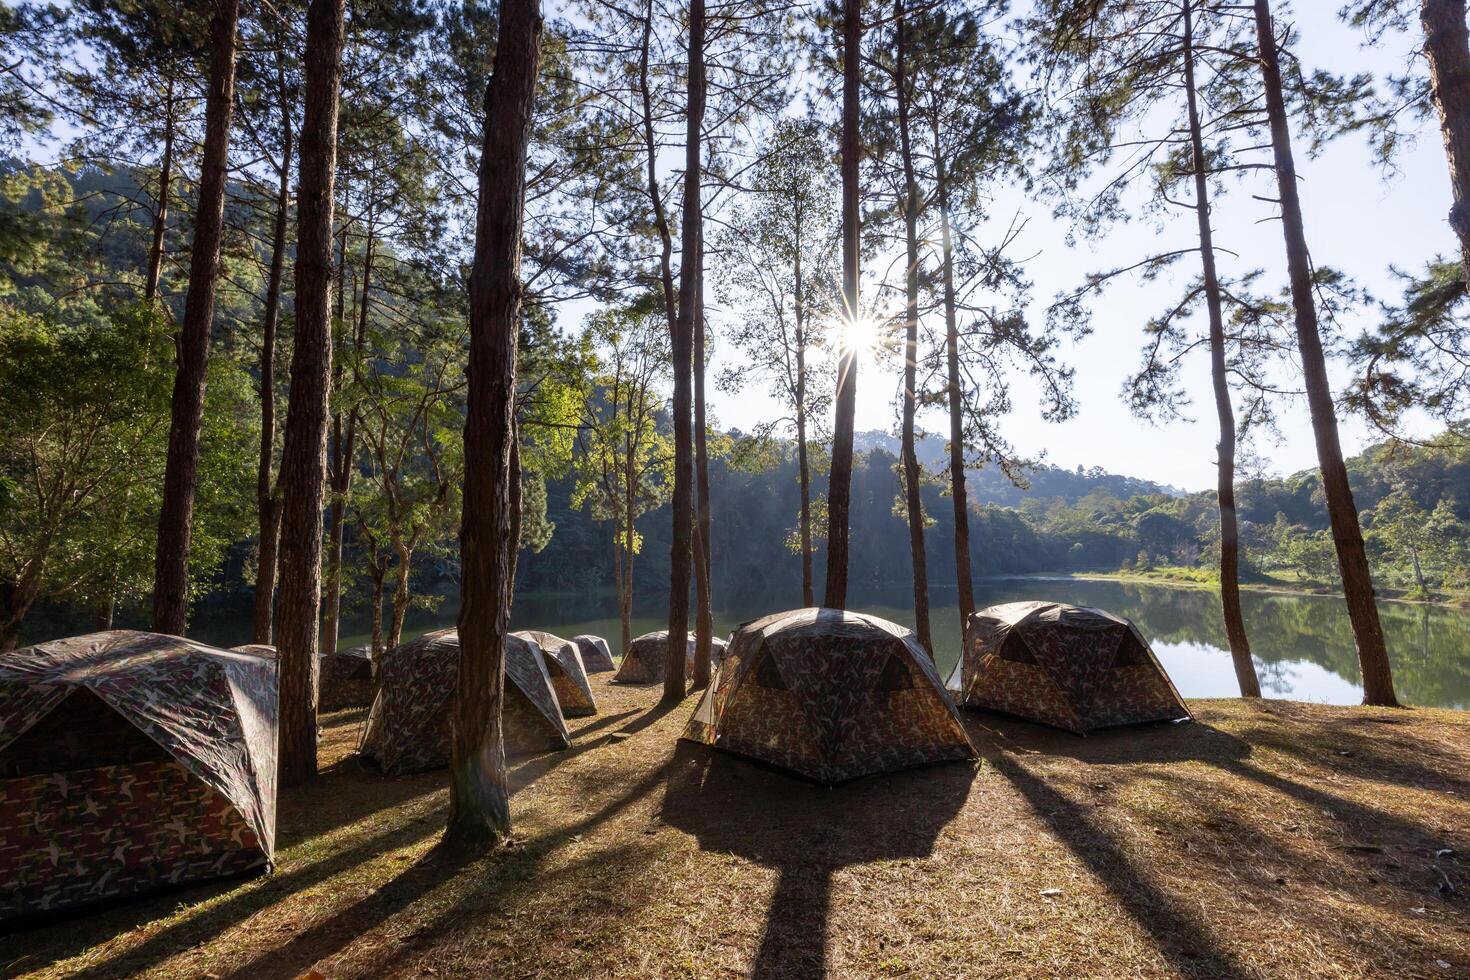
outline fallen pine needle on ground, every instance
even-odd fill
[[[459,976],[508,978],[695,977],[1470,977],[1470,715],[1446,710],[1392,710],[1230,700],[1191,702],[1197,722],[1106,731],[1084,739],[991,714],[965,714],[981,763],[939,765],[823,788],[678,739],[694,700],[671,712],[656,707],[660,688],[616,686],[595,678],[600,714],[571,722],[575,745],[562,753],[512,760],[514,841],[488,857],[449,854],[436,847],[446,814],[445,773],[386,779],[362,767],[353,754],[363,713],[342,712],[325,719],[324,773],[313,786],[280,797],[277,866],[273,875],[170,893],[0,937],[0,969],[6,976],[212,978]]]

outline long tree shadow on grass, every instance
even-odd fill
[[[1130,858],[1125,849],[1094,816],[1092,806],[1072,800],[1026,766],[1025,758],[1061,756],[1090,765],[1107,766],[1235,761],[1250,755],[1248,743],[1199,721],[1100,730],[1084,737],[990,712],[965,712],[966,725],[984,760],[1016,788],[1057,839],[1089,868],[1124,910],[1154,941],[1155,947],[1183,977],[1233,978],[1249,975],[1238,962],[1213,939],[1207,922],[1163,892]]]
[[[732,854],[777,870],[778,879],[767,914],[764,934],[749,975],[756,980],[822,977],[828,975],[827,936],[833,876],[844,867],[886,860],[925,858],[932,854],[937,836],[964,806],[975,777],[975,765],[968,762],[942,764],[864,778],[831,789],[759,766],[733,755],[680,741],[671,760],[662,811],[662,821],[696,837],[702,850]]]
[[[1267,727],[1263,746],[1201,723],[1104,730],[1084,738],[988,713],[968,716],[972,736],[990,764],[1017,788],[1048,827],[1096,876],[1181,975],[1195,977],[1242,976],[1245,966],[1213,939],[1210,920],[1190,910],[1195,905],[1163,890],[1135,855],[1139,852],[1097,815],[1095,799],[1068,796],[1066,785],[1083,786],[1087,769],[1057,769],[1046,761],[1063,758],[1088,766],[1117,768],[1114,780],[1148,779],[1172,795],[1165,839],[1204,844],[1187,850],[1195,864],[1219,864],[1218,870],[1197,869],[1210,880],[1240,880],[1247,889],[1254,887],[1252,870],[1261,865],[1288,871],[1293,889],[1298,879],[1400,914],[1409,907],[1433,903],[1436,888],[1447,873],[1433,856],[1447,838],[1433,826],[1276,771],[1264,749],[1282,752],[1298,766],[1309,761],[1317,766],[1325,786],[1361,762],[1360,778],[1409,783],[1413,766],[1383,746],[1360,745],[1345,759],[1328,750],[1344,737],[1323,731],[1322,750],[1314,755],[1300,746],[1283,747],[1281,726]],[[1264,875],[1265,891],[1242,903],[1262,902],[1263,921],[1274,923],[1273,908],[1290,919],[1290,930],[1305,930],[1350,948],[1357,964],[1375,964],[1383,976],[1401,973],[1387,949],[1394,944],[1400,956],[1417,941],[1389,916],[1365,912],[1355,927],[1342,928],[1347,906],[1319,910],[1283,890],[1288,878],[1278,878],[1275,891]],[[1298,835],[1256,814],[1243,790],[1252,783],[1285,796],[1329,819],[1311,832]],[[1218,846],[1232,834],[1250,847]],[[1223,782],[1206,775],[1213,769],[1239,781]],[[1125,772],[1132,763],[1143,767],[1135,773]]]
[[[442,914],[421,922],[410,943],[374,961],[373,974],[390,974],[421,949],[431,948],[454,930],[472,924],[486,909],[515,899],[515,893],[529,881],[534,888],[547,884],[539,873],[552,851],[608,820],[658,789],[665,779],[664,767],[659,766],[596,810],[551,835],[523,842],[512,848],[484,856],[436,847],[382,886],[317,923],[279,947],[271,949],[229,974],[229,980],[260,980],[264,978],[297,976],[308,968],[341,952],[362,934],[379,927],[439,889],[452,889],[455,899]]]

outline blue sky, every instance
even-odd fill
[[[1196,354],[1183,375],[1195,398],[1189,414],[1197,420],[1156,427],[1133,417],[1119,396],[1123,379],[1135,368],[1144,325],[1198,268],[1185,261],[1178,267],[1179,282],[1114,288],[1097,308],[1092,336],[1063,347],[1061,358],[1077,368],[1076,391],[1082,411],[1061,425],[1043,422],[1022,383],[1004,432],[1020,451],[1066,467],[1093,465],[1191,490],[1213,487],[1215,427],[1206,360]],[[1360,137],[1343,138],[1313,160],[1298,146],[1307,232],[1315,263],[1340,268],[1379,298],[1396,298],[1400,291],[1389,273],[1390,265],[1415,271],[1437,253],[1453,254],[1455,244],[1444,218],[1451,202],[1445,159],[1433,118],[1397,158],[1397,173],[1385,175]],[[1017,255],[1034,254],[1026,269],[1034,284],[1032,311],[1035,316],[1057,292],[1075,287],[1088,272],[1130,262],[1170,242],[1186,248],[1194,243],[1192,215],[1184,211],[1162,231],[1144,222],[1117,228],[1101,241],[1068,248],[1065,225],[1050,218],[1048,206],[1002,193],[994,211],[1004,219],[1019,208],[1029,221]],[[1388,50],[1363,49],[1361,35],[1335,19],[1336,0],[1310,0],[1297,15],[1305,63],[1343,73],[1369,71],[1377,75],[1399,70],[1414,38],[1394,38]],[[1220,257],[1225,273],[1264,267],[1272,284],[1284,282],[1284,253],[1279,223],[1265,220],[1272,212],[1243,188],[1217,202],[1214,221],[1218,244],[1239,254],[1240,258]],[[1263,472],[1280,475],[1315,466],[1316,460],[1305,404],[1296,400],[1280,415],[1281,442],[1257,444]],[[897,367],[882,370],[867,364],[859,385],[858,428],[891,430],[896,426]],[[748,428],[782,413],[758,391],[712,395],[712,406],[722,425]],[[1343,419],[1344,446],[1351,454],[1374,440],[1363,422]],[[1349,336],[1376,323],[1377,311],[1368,307],[1343,323]],[[932,415],[919,423],[930,431],[946,431],[945,419]],[[1334,368],[1338,388],[1347,375],[1345,366]]]
[[[1177,268],[1178,281],[1116,286],[1096,308],[1093,333],[1082,341],[1064,343],[1059,358],[1076,368],[1077,416],[1061,424],[1043,422],[1024,378],[1018,381],[1014,407],[1002,430],[1020,453],[1067,467],[1094,465],[1190,490],[1213,487],[1215,431],[1206,359],[1198,353],[1185,364],[1184,383],[1197,394],[1188,414],[1195,419],[1156,426],[1134,418],[1120,397],[1122,381],[1136,367],[1144,323],[1177,295],[1178,285],[1195,274],[1196,264],[1186,259]],[[1308,238],[1315,263],[1340,268],[1379,298],[1395,299],[1400,291],[1388,267],[1416,270],[1436,254],[1453,254],[1456,243],[1444,219],[1451,201],[1444,152],[1432,117],[1401,150],[1393,174],[1384,174],[1360,137],[1343,138],[1313,160],[1297,147]],[[1195,245],[1192,215],[1183,211],[1163,229],[1143,222],[1115,227],[1103,240],[1068,246],[1066,225],[1050,217],[1048,204],[1030,201],[1018,190],[1000,189],[992,211],[1004,225],[1018,212],[1027,224],[1013,254],[1030,256],[1025,269],[1033,284],[1031,313],[1035,318],[1058,292],[1075,288],[1088,272],[1128,263],[1161,248]],[[1304,0],[1294,18],[1301,40],[1297,48],[1307,65],[1347,73],[1367,71],[1379,76],[1399,70],[1418,37],[1394,36],[1383,49],[1362,48],[1363,37],[1334,16],[1341,0]],[[1215,203],[1216,243],[1240,257],[1219,256],[1224,274],[1264,268],[1273,287],[1284,281],[1284,254],[1279,223],[1264,220],[1273,212],[1242,187]],[[1305,404],[1297,400],[1279,415],[1280,442],[1258,442],[1259,466],[1266,474],[1284,474],[1316,466],[1315,454]],[[861,373],[857,420],[859,429],[897,429],[898,366],[866,363]],[[710,385],[711,408],[720,425],[748,430],[786,413],[759,389],[727,394]],[[1345,416],[1342,421],[1343,443],[1350,454],[1376,439],[1364,423]],[[1369,306],[1343,322],[1349,337],[1375,324],[1378,311]],[[589,308],[584,301],[563,306],[560,320],[574,330]],[[919,420],[926,431],[947,432],[947,419],[933,412]],[[717,341],[712,375],[726,365]],[[1334,366],[1335,387],[1340,390],[1348,369]],[[720,311],[710,310],[718,333]]]

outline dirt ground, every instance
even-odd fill
[[[353,756],[362,713],[341,713],[326,719],[324,776],[309,789],[282,795],[277,871],[254,880],[194,888],[0,938],[0,973],[52,977],[322,978],[469,975],[498,978],[703,977],[1470,977],[1470,713],[1197,701],[1195,723],[1118,730],[1083,739],[993,715],[966,715],[981,763],[938,765],[825,789],[677,739],[694,701],[668,713],[655,708],[659,689],[616,687],[594,677],[600,714],[574,722],[571,750],[513,762],[514,845],[474,861],[435,849],[447,806],[444,773],[385,779],[362,768]]]

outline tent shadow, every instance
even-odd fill
[[[1091,765],[1121,765],[1141,763],[1219,762],[1247,758],[1251,753],[1250,743],[1200,721],[1160,722],[1096,730],[1084,736],[992,711],[963,709],[960,713],[970,736],[977,746],[990,745],[1018,755],[1033,754],[1058,755]]]
[[[661,816],[664,823],[695,836],[701,850],[731,854],[777,870],[778,878],[767,915],[764,934],[749,975],[757,979],[823,977],[828,971],[826,941],[833,877],[842,868],[877,861],[929,857],[940,833],[965,805],[977,772],[973,762],[947,763],[863,778],[832,788],[808,782],[739,757],[680,740],[669,765]]]

